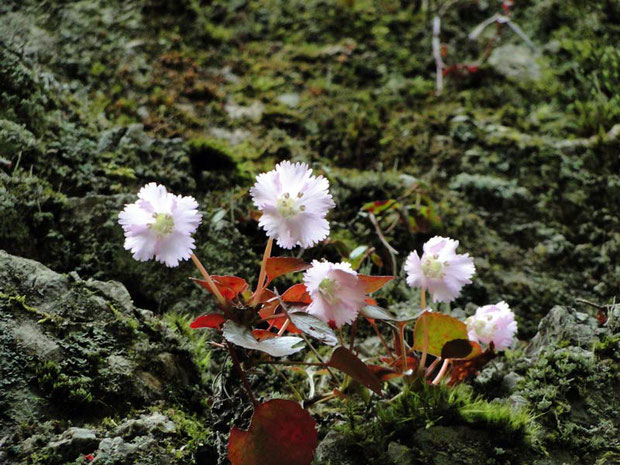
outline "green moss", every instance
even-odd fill
[[[35,315],[39,318],[38,323],[44,323],[48,321],[52,323],[57,324],[61,323],[64,320],[59,315],[51,314],[41,311],[36,308],[31,306],[26,303],[26,296],[19,296],[11,295],[4,293],[0,293],[0,300],[4,300],[8,305],[19,308]]]
[[[338,427],[349,439],[345,441],[355,445],[352,451],[361,452],[367,461],[384,459],[390,443],[395,442],[407,447],[424,451],[426,442],[419,442],[424,435],[424,431],[435,428],[450,432],[456,438],[461,434],[479,436],[479,440],[483,443],[488,440],[487,432],[493,431],[492,443],[495,448],[506,449],[508,456],[533,455],[539,446],[539,429],[531,413],[524,409],[516,408],[504,403],[487,401],[473,394],[471,387],[464,385],[449,387],[445,385],[435,386],[424,385],[415,390],[409,389],[385,405],[378,405],[377,420],[371,423],[366,422],[352,414],[349,415],[349,422]]]
[[[50,361],[45,361],[35,367],[35,374],[40,387],[52,401],[76,409],[87,407],[93,402],[94,398],[92,392],[94,385],[94,380],[87,376],[71,376],[63,373],[61,368],[56,362]]]
[[[559,449],[570,451],[585,460],[589,460],[599,456],[606,451],[613,450],[618,438],[618,427],[606,419],[614,418],[620,410],[620,398],[614,392],[614,387],[617,383],[618,358],[617,337],[613,336],[596,343],[594,347],[597,357],[590,351],[574,347],[559,348],[548,348],[533,365],[527,368],[519,393],[526,398],[537,412],[538,420],[544,428],[544,439],[549,449]]]
[[[183,338],[189,342],[194,361],[199,370],[204,381],[206,380],[211,361],[212,350],[209,343],[212,338],[207,330],[198,330],[192,329],[188,326],[194,318],[187,315],[180,314],[173,312],[169,312],[164,316],[164,320],[169,327],[180,334]]]
[[[175,458],[181,463],[187,463],[183,460],[191,460],[198,449],[211,442],[213,438],[207,422],[205,418],[201,418],[194,414],[190,414],[181,408],[176,408],[172,410],[172,419],[184,439],[182,447],[174,447],[174,452],[170,446],[170,452],[174,453]]]

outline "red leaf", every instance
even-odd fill
[[[274,315],[280,304],[279,300],[277,299],[267,302],[269,300],[276,297],[275,293],[265,288],[262,295],[260,301],[264,303],[259,313],[260,317],[264,319],[268,318]],[[287,318],[283,313],[281,317],[268,320],[270,327],[275,327],[280,329],[287,319]],[[289,324],[286,329],[289,333],[295,334],[299,334],[302,332],[296,328],[294,324],[290,323]]]
[[[401,372],[393,370],[389,368],[381,366],[375,365],[368,365],[368,369],[381,381],[386,381],[395,378],[401,377],[404,375]]]
[[[365,288],[364,289],[367,294],[377,291],[394,278],[394,276],[372,276],[359,274],[358,277],[364,284]]]
[[[219,276],[213,275],[211,278],[222,295],[228,300],[232,300],[237,297],[238,294],[244,292],[248,285],[244,279],[234,276]],[[207,290],[207,291],[212,292],[210,287],[207,281],[191,278],[191,279],[199,284]]]
[[[289,257],[272,257],[267,259],[266,266],[266,271],[268,278],[268,282],[269,282],[278,277],[288,273],[306,270],[312,266],[301,259]]]
[[[345,373],[376,393],[382,395],[381,383],[365,364],[351,351],[343,347],[337,347],[334,351],[330,359],[327,363],[328,366],[335,368]]]
[[[496,356],[496,354],[491,346],[490,348],[475,357],[468,360],[454,360],[452,363],[453,369],[451,378],[448,384],[452,386],[464,381],[471,376],[478,372],[487,363]]]
[[[209,314],[200,316],[190,323],[190,328],[194,329],[201,328],[211,328],[221,330],[221,326],[227,319],[224,315],[218,314]]]
[[[282,296],[282,301],[288,302],[308,304],[312,303],[312,299],[308,293],[305,285],[303,283],[294,285],[288,289]]]
[[[318,435],[315,421],[310,414],[295,402],[281,399],[274,399],[256,406],[248,431],[243,431],[235,427],[231,429],[228,448],[228,457],[232,465],[310,465],[313,459],[314,453],[318,443]]]
[[[252,334],[259,342],[262,341],[273,338],[277,337],[277,334],[273,332],[267,330],[259,329],[254,329],[253,331],[252,329]]]

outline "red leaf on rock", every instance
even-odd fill
[[[221,330],[222,325],[227,319],[224,315],[218,314],[209,314],[200,316],[190,323],[190,328],[194,329],[201,328],[211,328]]]
[[[334,351],[330,359],[327,363],[328,366],[335,368],[343,372],[373,391],[378,394],[382,395],[381,383],[368,367],[365,363],[364,363],[351,351],[343,347],[337,347]]]
[[[232,465],[310,465],[313,459],[314,453],[318,443],[318,435],[315,421],[310,414],[295,402],[281,399],[274,399],[256,406],[249,429],[245,432],[233,426],[230,435],[228,449],[228,457]]]
[[[289,257],[272,257],[267,259],[266,266],[266,271],[268,278],[268,282],[270,282],[274,279],[288,273],[306,270],[312,266],[301,259]]]
[[[358,274],[359,280],[363,282],[365,287],[364,289],[367,294],[377,291],[394,278],[394,276],[374,276]]]

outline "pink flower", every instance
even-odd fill
[[[149,183],[138,192],[138,199],[135,203],[125,205],[124,209],[119,215],[119,222],[122,226],[125,234],[124,248],[131,251],[135,260],[144,261],[154,258],[170,267],[178,266],[179,261],[189,259],[195,246],[192,236],[201,222],[201,215],[198,211],[198,205],[195,199],[189,196],[183,197],[168,193],[164,186],[153,183]]]
[[[250,192],[255,204],[263,213],[259,223],[270,238],[275,238],[279,246],[286,249],[290,249],[298,245],[305,248],[309,247],[326,238],[329,233],[329,224],[325,217],[330,209],[335,206],[332,197],[328,192],[329,182],[322,176],[312,176],[312,170],[304,163],[297,163],[293,164],[288,161],[283,161],[270,172],[260,174]]]
[[[427,289],[432,294],[434,302],[450,302],[458,296],[463,286],[472,283],[470,279],[475,271],[473,260],[468,254],[456,254],[456,248],[460,245],[458,241],[436,235],[424,244],[422,257],[420,258],[415,250],[406,259],[405,269],[407,273],[407,282],[410,286]]]
[[[475,342],[480,342],[486,344],[493,342],[495,349],[500,350],[504,350],[512,344],[517,330],[517,325],[513,313],[506,302],[502,301],[494,305],[488,305],[478,308],[474,316],[469,317],[466,321],[469,339]]]
[[[352,269],[350,264],[344,262],[336,264],[324,261],[313,260],[311,268],[304,273],[304,284],[313,302],[307,307],[307,312],[326,322],[333,321],[338,329],[344,324],[349,324],[354,321],[361,307],[365,305],[365,286],[359,279],[356,271]]]

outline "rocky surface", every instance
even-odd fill
[[[329,0],[210,1],[129,0],[59,1],[0,1],[0,250],[0,463],[86,463],[91,453],[96,463],[225,463],[226,435],[232,422],[247,422],[249,408],[233,396],[237,385],[226,377],[226,362],[186,328],[188,319],[212,305],[187,278],[193,271],[187,263],[172,271],[155,263],[136,263],[124,249],[116,214],[145,182],[156,181],[199,201],[205,217],[197,235],[198,254],[210,270],[220,274],[234,273],[252,281],[264,245],[247,192],[254,175],[283,159],[304,160],[329,178],[338,208],[332,213],[330,241],[304,253],[304,258],[346,259],[359,246],[376,249],[375,256],[362,263],[362,271],[379,275],[399,271],[362,208],[368,202],[397,197],[409,215],[379,218],[388,241],[404,255],[435,234],[455,237],[476,259],[477,279],[455,304],[469,314],[478,306],[506,299],[517,313],[521,339],[530,344],[494,361],[471,385],[484,399],[529,408],[541,432],[537,441],[498,445],[493,426],[432,418],[408,438],[392,437],[373,452],[387,463],[445,462],[468,463],[477,455],[490,463],[614,463],[618,456],[618,345],[617,308],[620,242],[620,168],[618,156],[620,93],[620,12],[617,2],[547,1],[515,2],[512,18],[535,44],[531,49],[504,27],[489,57],[475,73],[447,75],[443,95],[435,96],[430,20],[440,2],[389,2]],[[456,2],[441,12],[446,64],[477,62],[496,30],[492,25],[474,42],[467,36],[476,25],[498,11],[496,1]],[[318,463],[360,463],[360,436],[328,429],[328,420],[346,420],[348,409],[326,409]],[[418,296],[404,285],[401,274],[379,299],[401,313],[407,313]],[[273,376],[254,376],[255,387],[272,395],[290,395]],[[593,318],[601,308],[611,314],[605,326]]]
[[[158,443],[153,436],[184,434],[173,409],[178,408],[187,414],[201,415],[208,394],[188,348],[150,312],[135,307],[128,292],[120,283],[81,279],[77,273],[62,276],[34,261],[13,256],[0,251],[0,416],[0,435],[3,439],[2,452],[3,463],[66,463],[93,452],[101,463],[124,463],[141,452],[154,457],[151,445]],[[167,415],[157,412],[140,414],[141,410],[158,405]],[[159,444],[161,457],[167,456],[171,451]]]

